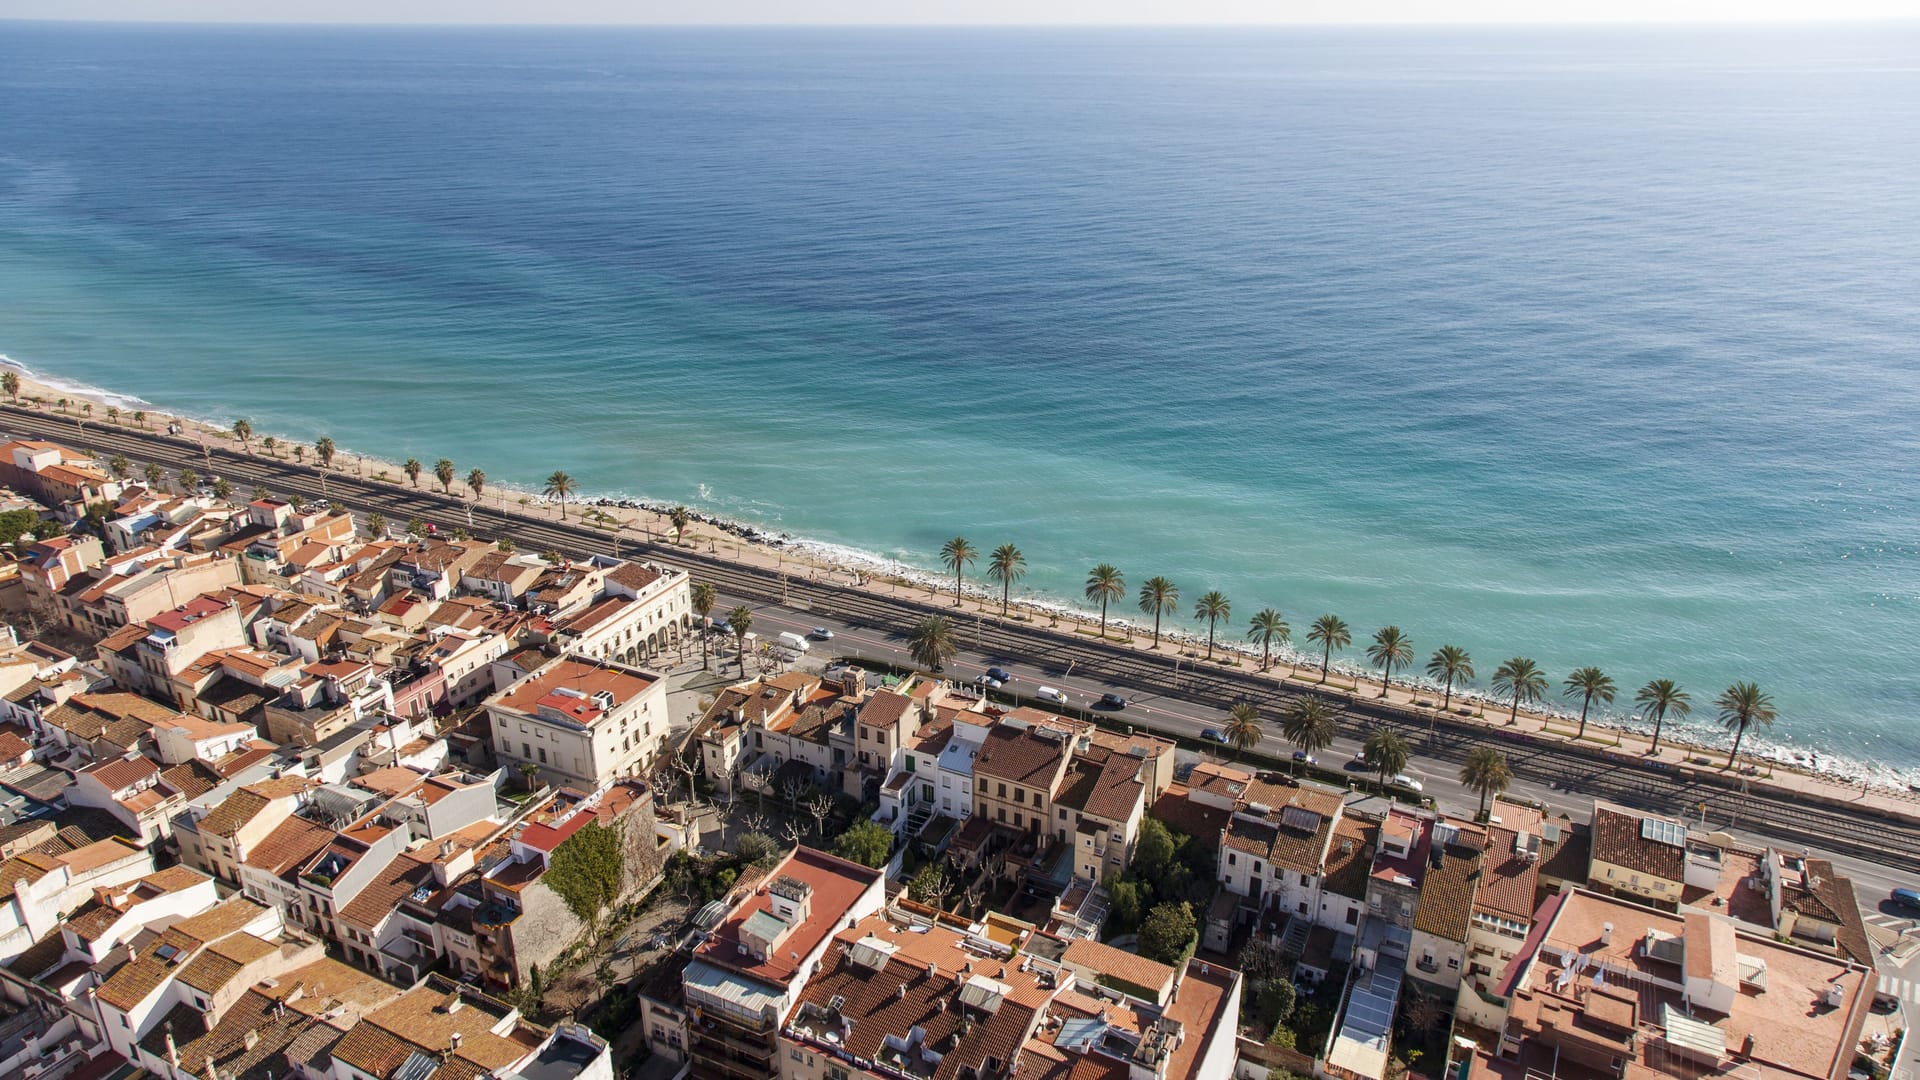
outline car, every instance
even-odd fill
[[[997,666],[986,669],[986,675],[1002,684],[1005,684],[1013,681],[1013,676],[1005,669]]]
[[[808,632],[807,637],[813,640],[825,642],[834,640],[834,633],[830,629],[823,626],[815,626]]]
[[[1206,728],[1200,734],[1201,739],[1225,745],[1228,741],[1225,735],[1217,729],[1211,728]]]
[[[1000,689],[1004,684],[1002,681],[994,678],[988,674],[982,674],[974,680],[976,684],[988,689]]]
[[[1115,693],[1103,693],[1094,708],[1117,711],[1125,709],[1128,704],[1127,698]]]
[[[1890,899],[1895,906],[1903,907],[1911,910],[1920,911],[1920,890],[1909,888],[1895,888],[1890,895]]]
[[[1064,705],[1069,703],[1068,695],[1062,690],[1048,686],[1039,686],[1035,692],[1035,696],[1041,699],[1055,704]]]
[[[1871,1004],[1871,1011],[1877,1014],[1885,1015],[1895,1012],[1899,1005],[1899,998],[1893,994],[1885,993],[1877,993]]]
[[[1319,758],[1302,750],[1297,750],[1292,753],[1292,759],[1295,761],[1317,766],[1319,763]]]
[[[1394,776],[1391,781],[1396,785],[1417,792],[1424,792],[1423,784],[1409,774],[1401,773]]]

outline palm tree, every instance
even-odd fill
[[[911,628],[908,635],[908,650],[915,662],[934,672],[941,671],[946,661],[954,657],[958,651],[958,644],[953,625],[945,616],[933,615],[922,619]]]
[[[337,448],[331,437],[323,436],[316,442],[315,447],[316,456],[323,469],[330,468],[335,456]]]
[[[1263,671],[1271,669],[1271,647],[1277,642],[1284,644],[1290,640],[1290,627],[1276,609],[1264,608],[1252,617],[1248,634],[1249,639],[1260,644],[1263,648],[1261,667]]]
[[[190,492],[197,486],[199,479],[198,475],[191,468],[182,468],[176,476],[183,493]]]
[[[1369,660],[1382,668],[1382,685],[1381,698],[1387,697],[1392,667],[1409,664],[1412,658],[1411,642],[1397,626],[1388,625],[1375,632],[1372,644],[1365,650]]]
[[[1388,779],[1403,772],[1410,759],[1410,753],[1406,743],[1398,734],[1389,729],[1381,728],[1371,731],[1362,745],[1367,762],[1379,776],[1380,791],[1384,795]]]
[[[232,492],[232,484],[223,477],[215,481],[212,489],[215,497],[224,502],[228,499]]]
[[[442,458],[437,460],[433,470],[435,477],[442,485],[444,494],[450,494],[450,487],[456,475],[454,463],[450,459]]]
[[[109,421],[116,424],[121,414],[120,409],[114,406],[108,406],[105,412]]]
[[[708,636],[705,631],[707,620],[716,604],[717,596],[714,586],[709,583],[698,583],[691,586],[690,597],[692,611],[700,620],[698,625],[702,628],[701,635],[703,670],[709,667]]]
[[[1229,619],[1231,614],[1231,604],[1227,597],[1218,590],[1211,590],[1202,596],[1196,603],[1193,617],[1197,620],[1206,620],[1209,629],[1206,659],[1210,661],[1213,655],[1215,632],[1218,622]]]
[[[1735,739],[1726,768],[1733,768],[1742,741],[1748,729],[1755,724],[1770,728],[1777,716],[1773,700],[1755,684],[1750,682],[1737,682],[1722,692],[1715,701],[1724,727],[1735,732]]]
[[[481,498],[486,484],[487,478],[483,470],[476,468],[472,468],[466,478],[466,484],[472,492],[476,501]]]
[[[243,451],[249,451],[249,443],[252,433],[251,423],[245,419],[237,419],[232,426],[233,435],[242,443]]]
[[[276,457],[275,451],[279,444],[277,439],[271,435],[263,437],[263,450],[267,453],[269,457]]]
[[[108,462],[109,471],[116,479],[123,480],[128,476],[131,467],[128,459],[121,455],[116,454]]]
[[[1002,584],[1003,592],[1002,617],[1006,616],[1010,602],[1010,591],[1013,584],[1024,577],[1026,564],[1024,556],[1017,546],[1011,543],[1003,543],[990,554],[986,573],[988,578]]]
[[[547,479],[543,494],[558,501],[561,521],[566,520],[566,500],[576,489],[575,481],[564,471],[555,471]]]
[[[136,410],[133,414],[134,421],[144,429],[148,415],[142,410]]]
[[[1491,746],[1481,745],[1473,748],[1466,757],[1459,774],[1460,782],[1480,794],[1479,818],[1486,816],[1489,798],[1505,791],[1513,778],[1510,766],[1504,755]]]
[[[1347,624],[1335,614],[1325,614],[1315,620],[1307,635],[1307,641],[1323,645],[1322,683],[1326,682],[1330,665],[1331,652],[1345,647],[1351,643],[1351,636]]]
[[[1565,681],[1563,695],[1570,697],[1577,694],[1582,696],[1583,704],[1576,740],[1583,737],[1591,703],[1598,698],[1603,704],[1614,701],[1617,689],[1613,680],[1597,667],[1589,666],[1574,670]]]
[[[753,614],[747,606],[739,605],[730,611],[727,620],[730,632],[735,636],[739,659],[741,678],[745,677],[745,639],[752,626]]]
[[[1510,696],[1511,704],[1509,724],[1517,723],[1517,706],[1523,702],[1530,704],[1539,700],[1548,686],[1548,680],[1532,659],[1517,656],[1499,666],[1493,677],[1492,686],[1496,692]]]
[[[385,534],[387,523],[385,515],[378,511],[371,511],[366,518],[366,527],[370,537],[376,540],[385,539]]]
[[[0,375],[0,389],[9,395],[15,405],[17,405],[21,386],[20,377],[16,372],[8,371]]]
[[[1474,675],[1470,655],[1466,650],[1454,645],[1444,645],[1430,657],[1426,670],[1430,677],[1443,680],[1445,689],[1442,711],[1450,709],[1452,690],[1456,681],[1471,679]]]
[[[1250,703],[1242,702],[1231,707],[1228,720],[1223,732],[1229,743],[1235,748],[1236,756],[1257,745],[1265,735],[1256,707]]]
[[[1153,647],[1156,651],[1160,640],[1162,616],[1176,610],[1179,598],[1179,587],[1168,578],[1156,576],[1149,579],[1142,585],[1139,595],[1139,607],[1145,613],[1154,617],[1154,640]]]
[[[292,453],[296,463],[303,463],[305,450],[304,445],[299,444],[295,444],[292,449]]]
[[[962,581],[965,568],[976,560],[977,550],[966,538],[957,536],[946,542],[941,548],[940,557],[944,565],[956,574],[956,584],[955,589],[956,605],[960,604]]]
[[[263,485],[256,485],[253,489],[252,496],[255,501],[264,501],[271,498],[271,492]]]
[[[1672,679],[1654,679],[1637,691],[1635,700],[1642,708],[1642,715],[1651,718],[1655,724],[1652,744],[1649,753],[1657,753],[1664,719],[1670,714],[1676,717],[1685,717],[1690,713],[1691,703],[1689,694],[1683,690]]]
[[[684,506],[675,505],[668,513],[668,517],[675,530],[675,541],[684,540],[685,533],[691,522],[692,518],[691,512]]]
[[[1336,714],[1326,700],[1314,694],[1307,694],[1295,700],[1283,722],[1282,732],[1286,739],[1310,757],[1330,746],[1338,731]]]
[[[409,457],[402,465],[402,470],[408,477],[414,487],[418,488],[420,475],[424,471],[424,467],[418,459]]]
[[[1084,597],[1090,601],[1099,601],[1101,609],[1100,634],[1104,641],[1108,605],[1111,601],[1125,595],[1125,584],[1123,576],[1119,570],[1110,564],[1101,563],[1091,570],[1085,584]]]
[[[165,475],[164,471],[160,465],[154,462],[150,462],[144,466],[143,475],[149,487],[160,488]]]

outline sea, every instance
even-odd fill
[[[1387,623],[1404,629],[1421,660],[1443,643],[1470,649],[1482,688],[1502,659],[1530,656],[1554,677],[1597,664],[1623,689],[1608,715],[1630,712],[1632,689],[1663,676],[1692,691],[1691,735],[1723,740],[1711,700],[1736,679],[1759,682],[1780,718],[1754,745],[1866,778],[1920,781],[1920,137],[1920,25],[1610,28],[1019,29],[281,28],[0,22],[0,352],[36,374],[208,419],[394,459],[443,457],[534,490],[558,468],[590,494],[683,503],[855,559],[936,571],[943,540],[1018,544],[1030,569],[1016,596],[1077,604],[1090,566],[1113,562],[1130,586],[1167,575],[1190,603],[1208,589],[1230,597],[1234,639],[1258,608],[1277,607],[1300,635],[1318,614],[1340,614],[1361,644]]]

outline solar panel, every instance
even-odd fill
[[[1283,827],[1293,830],[1311,833],[1318,830],[1322,817],[1318,812],[1296,806],[1289,806],[1282,809],[1281,822]]]
[[[1645,839],[1675,847],[1684,847],[1686,832],[1685,827],[1673,822],[1650,817],[1641,819],[1641,836]]]
[[[894,948],[880,939],[869,936],[855,943],[850,948],[848,957],[851,962],[869,971],[878,972],[883,971]]]

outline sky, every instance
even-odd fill
[[[822,25],[970,24],[975,25],[1098,24],[1149,25],[1368,23],[1543,23],[1764,22],[1920,18],[1920,0],[698,0],[220,0],[0,0],[0,18],[144,21],[316,23]]]

